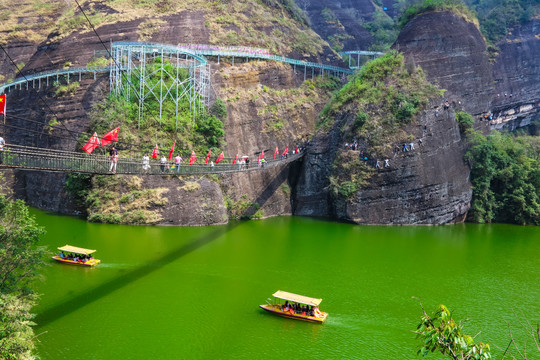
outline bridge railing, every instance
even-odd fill
[[[58,81],[61,76],[69,76],[74,74],[78,74],[80,79],[82,74],[87,73],[110,72],[110,67],[87,67],[85,68],[75,68],[55,70],[50,70],[29,75],[23,77],[19,77],[8,83],[0,84],[0,94],[4,92],[12,87],[21,86],[28,83],[38,81],[40,82],[42,79],[46,79],[48,87],[49,78],[56,77]],[[41,86],[41,83],[38,84]]]
[[[9,168],[16,168],[32,170],[70,172],[97,174],[109,174],[111,159],[105,155],[90,155],[83,153],[38,148],[13,145],[8,145],[0,153],[0,167]],[[116,173],[130,175],[188,175],[207,174],[239,172],[260,170],[286,164],[296,160],[304,154],[298,153],[282,159],[265,161],[264,167],[252,162],[249,168],[244,163],[238,162],[232,165],[232,159],[226,159],[213,166],[209,164],[196,163],[192,165],[184,164],[177,168],[169,162],[163,165],[156,161],[151,161],[149,170],[143,168],[142,159],[120,157],[117,164]]]

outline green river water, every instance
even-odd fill
[[[75,218],[54,215],[32,210],[39,223],[48,230],[43,241],[50,251],[66,244],[95,249],[102,264],[95,268],[86,268],[49,261],[36,288],[42,294],[37,313],[38,350],[42,359],[415,359],[418,342],[412,333],[420,319],[421,309],[413,296],[419,297],[430,313],[441,302],[455,311],[456,319],[471,318],[465,329],[472,334],[482,331],[476,339],[505,348],[508,342],[507,321],[511,323],[515,338],[526,339],[518,320],[522,313],[531,321],[540,321],[540,289],[539,284],[540,228],[504,225],[461,225],[430,227],[405,227],[357,226],[296,217],[284,217],[207,227],[146,227],[91,224]],[[258,308],[277,289],[323,299],[320,309],[329,313],[327,322],[321,325],[276,317]],[[540,353],[530,353],[529,359],[539,359]]]

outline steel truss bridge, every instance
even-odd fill
[[[65,151],[14,145],[7,145],[0,153],[0,168],[6,168],[30,170],[95,174],[111,174],[110,169],[111,160],[109,156]],[[131,175],[159,175],[163,176],[231,173],[256,171],[285,165],[301,158],[305,153],[301,152],[293,155],[289,155],[283,159],[265,161],[264,166],[260,166],[255,162],[251,161],[248,167],[238,159],[233,167],[233,158],[226,158],[213,166],[201,162],[206,158],[202,155],[200,160],[192,165],[188,163],[182,163],[178,170],[172,167],[171,161],[164,167],[157,161],[151,160],[149,170],[143,170],[142,159],[131,158],[120,156],[117,163],[116,174]]]

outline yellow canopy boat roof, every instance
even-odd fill
[[[59,250],[71,253],[82,254],[89,255],[97,251],[95,250],[88,249],[72,246],[68,245],[64,245],[66,246],[60,247],[57,249]]]
[[[280,290],[273,294],[274,297],[281,299],[303,304],[305,305],[309,305],[318,306],[322,301],[322,299],[320,299],[312,298],[300,295],[287,292]]]

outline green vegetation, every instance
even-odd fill
[[[412,0],[396,0],[395,5],[398,9],[402,9],[402,16],[398,23],[402,27],[415,16],[423,12],[449,10],[461,15],[468,21],[478,24],[481,31],[486,38],[489,50],[495,56],[497,48],[493,45],[510,33],[513,27],[528,21],[538,14],[539,8],[540,0],[453,0],[449,1],[443,0],[428,0],[424,1]]]
[[[362,24],[373,36],[373,43],[370,50],[375,51],[387,51],[397,38],[399,32],[394,20],[385,13],[377,9],[373,14],[373,20]]]
[[[419,68],[415,69],[410,72],[406,69],[402,55],[392,51],[370,62],[351,78],[349,82],[339,90],[321,112],[319,125],[329,129],[335,118],[345,113],[356,114],[351,121],[347,121],[342,128],[343,133],[349,138],[361,138],[369,145],[371,153],[383,155],[390,149],[393,143],[407,139],[407,134],[403,131],[404,126],[412,122],[415,116],[428,102],[430,98],[444,93],[426,81],[423,71]]]
[[[472,116],[465,112],[460,112],[462,111],[455,113],[455,117],[458,124],[461,132],[464,133],[468,130],[472,129],[474,124],[474,120]]]
[[[540,141],[538,137],[519,137],[515,138],[511,135],[505,135],[495,131],[487,137],[475,132],[470,132],[468,139],[471,145],[466,157],[471,166],[471,180],[473,187],[473,194],[471,207],[467,220],[480,223],[489,222],[499,222],[540,225]]]
[[[84,208],[87,196],[92,187],[92,176],[87,174],[77,173],[68,173],[66,177],[65,188],[68,193],[73,196],[75,202],[78,207]]]
[[[227,209],[230,218],[240,220],[259,219],[263,217],[264,213],[259,204],[248,200],[247,194],[243,194],[240,199],[236,201],[228,196],[225,197],[225,205]],[[249,215],[252,209],[256,211],[253,215]]]
[[[540,0],[466,0],[470,7],[477,12],[481,27],[482,32],[486,38],[489,44],[494,44],[505,37],[511,31],[513,27],[528,21],[538,13]]]
[[[163,195],[169,190],[165,188],[142,189],[142,179],[135,176],[127,177],[95,176],[92,180],[92,188],[88,193],[86,199],[86,203],[88,214],[88,221],[93,222],[97,222],[123,224],[155,224],[162,220],[160,212],[160,208],[166,205],[168,201]]]
[[[220,152],[224,137],[224,128],[223,121],[226,116],[226,107],[221,100],[217,100],[209,112],[198,112],[193,120],[193,113],[189,108],[198,108],[197,100],[190,106],[189,100],[185,97],[178,102],[178,116],[176,112],[176,103],[172,96],[176,97],[176,89],[172,89],[173,94],[162,103],[160,121],[160,105],[158,100],[151,96],[146,99],[143,118],[139,122],[139,115],[138,100],[133,92],[130,100],[115,94],[110,94],[103,104],[97,104],[89,114],[92,121],[90,128],[99,134],[103,134],[120,125],[119,141],[147,147],[150,152],[156,142],[160,149],[169,148],[175,140],[177,150],[193,150],[197,152],[207,152],[208,148],[212,148],[213,152]],[[146,73],[152,73],[161,66],[161,59],[156,57],[155,62],[147,65]],[[151,87],[159,85],[160,77],[157,72],[147,81],[147,85]],[[176,74],[176,68],[167,61],[163,70],[171,74]],[[134,76],[130,80],[133,88],[139,89],[140,85],[139,79]],[[179,79],[186,79],[188,75],[186,68],[179,68]],[[165,85],[171,88],[172,78],[165,79]],[[129,155],[140,156],[139,152]],[[80,139],[84,142],[88,139]]]
[[[436,11],[450,11],[462,16],[466,21],[474,23],[478,28],[479,26],[478,20],[475,13],[469,9],[465,3],[461,0],[426,0],[420,3],[417,3],[411,6],[404,12],[399,21],[400,28],[402,28],[414,17],[422,13]]]
[[[57,99],[58,98],[66,96],[73,96],[79,88],[80,86],[79,82],[75,81],[65,85],[60,85],[57,81],[53,84],[56,88],[54,95]]]
[[[344,151],[346,152],[339,152],[334,162],[332,170],[333,175],[329,177],[331,191],[333,196],[340,197],[351,200],[357,192],[359,190],[366,185],[368,180],[373,173],[373,169],[367,166],[364,161],[360,161],[358,154],[355,152]]]
[[[37,302],[37,297],[29,286],[38,274],[38,270],[43,264],[43,258],[45,254],[44,248],[37,246],[44,230],[36,224],[35,219],[29,214],[29,210],[22,200],[12,201],[0,194],[0,358],[8,360],[29,359],[35,359],[34,350],[34,333],[32,327],[34,323],[30,320],[34,317],[30,312]]]
[[[351,78],[349,82],[339,90],[321,112],[319,125],[328,131],[334,125],[335,119],[339,119],[342,138],[349,139],[356,138],[368,147],[368,151],[371,156],[384,157],[391,151],[393,144],[410,140],[406,130],[407,125],[412,124],[415,116],[428,102],[430,98],[443,94],[443,91],[427,82],[421,69],[406,69],[402,55],[392,51],[370,62]],[[343,150],[338,150],[330,178],[330,188],[334,196],[350,200],[367,182],[374,170],[360,160],[357,153]]]
[[[95,57],[91,59],[87,65],[88,68],[102,67],[106,67],[109,66],[109,62],[110,62],[107,58],[103,57]]]
[[[489,344],[481,343],[476,343],[473,337],[464,333],[463,329],[465,320],[457,322],[453,319],[452,314],[445,305],[440,305],[433,315],[429,316],[423,308],[423,315],[419,324],[415,332],[422,345],[417,354],[425,356],[433,352],[439,352],[449,358],[457,360],[479,360],[492,358]]]

